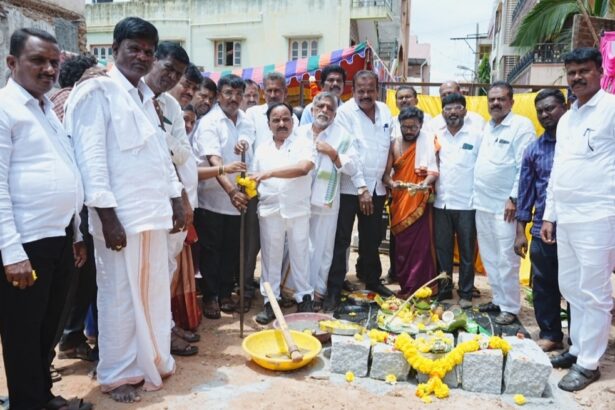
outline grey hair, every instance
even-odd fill
[[[267,81],[277,81],[281,82],[284,88],[286,88],[286,80],[284,75],[278,72],[271,72],[267,74],[266,74],[263,80],[263,84],[265,85]]]
[[[321,91],[321,92],[317,94],[314,98],[312,102],[313,106],[325,99],[329,99],[333,104],[334,108],[337,109],[337,107],[338,103],[337,98],[333,93],[326,91]]]

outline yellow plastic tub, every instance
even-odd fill
[[[303,354],[303,360],[299,362],[293,362],[287,355],[288,351],[281,330],[273,329],[254,333],[245,338],[242,344],[242,347],[255,363],[267,369],[279,371],[291,371],[303,367],[312,361],[322,348],[320,341],[310,334],[292,330],[290,330],[291,336],[298,347]]]

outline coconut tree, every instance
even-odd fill
[[[566,21],[574,15],[582,13],[585,11],[591,16],[604,17],[611,13],[615,12],[615,0],[540,0],[524,18],[511,45],[524,48],[533,48],[537,43],[554,42],[561,42],[565,39],[569,39],[571,34],[570,30],[566,31],[564,28]]]

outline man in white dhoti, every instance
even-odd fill
[[[297,134],[312,141],[317,152],[312,184],[311,203],[309,256],[310,256],[310,284],[314,289],[314,311],[320,311],[327,289],[327,280],[332,258],[340,199],[340,178],[342,173],[353,176],[356,171],[355,163],[356,159],[356,152],[352,143],[352,136],[343,128],[334,122],[337,108],[337,97],[331,92],[321,92],[313,99],[312,108],[313,123],[301,126],[297,130]]]
[[[77,162],[84,177],[85,203],[90,209],[90,230],[94,238],[97,270],[100,360],[97,371],[98,380],[104,392],[109,392],[115,401],[132,402],[141,399],[135,387],[143,382],[143,390],[156,390],[162,387],[162,378],[174,372],[175,364],[170,351],[171,316],[167,251],[167,231],[172,228],[172,232],[182,229],[185,223],[181,199],[181,186],[173,168],[160,121],[154,106],[154,94],[141,78],[151,69],[158,40],[157,30],[152,24],[136,17],[129,17],[119,21],[114,30],[113,50],[115,65],[107,77],[97,77],[84,82],[74,89],[67,102],[65,125],[74,142]]]
[[[179,103],[168,91],[174,88],[179,82],[190,63],[188,55],[184,49],[176,43],[165,41],[158,44],[152,69],[144,78],[145,82],[155,94],[154,105],[160,118],[160,122],[165,131],[165,140],[179,179],[183,187],[182,198],[184,210],[186,217],[186,226],[191,225],[193,220],[193,210],[197,205],[197,167],[196,160],[192,153],[192,148],[186,134],[182,111]],[[171,340],[171,354],[182,356],[190,356],[198,353],[198,347],[188,344],[200,340],[199,335],[175,325],[173,320]],[[178,265],[177,258],[182,251],[187,251],[184,247],[187,231],[183,230],[175,233],[169,233],[168,240],[168,253],[169,273],[172,281],[176,279]],[[191,256],[185,259],[192,265]]]
[[[263,287],[263,282],[269,282],[276,297],[280,298],[280,287],[284,250],[284,238],[286,237],[291,268],[291,279],[296,288],[294,296],[298,306],[298,312],[311,312],[313,290],[309,282],[309,258],[306,250],[309,246],[309,227],[311,184],[312,180],[309,174],[314,167],[313,150],[313,142],[309,139],[301,137],[293,133],[292,107],[285,103],[278,103],[271,106],[266,112],[273,136],[269,141],[263,141],[256,151],[253,163],[254,179],[260,183],[258,210],[260,229],[261,257],[262,268],[261,279],[261,293],[265,298],[265,309],[255,317],[259,324],[266,324],[274,320],[274,314]]]
[[[557,141],[547,194],[541,237],[544,242],[552,244],[557,242],[559,287],[563,296],[570,303],[571,317],[570,336],[573,342],[570,350],[552,359],[553,367],[571,368],[558,384],[559,389],[570,391],[579,391],[600,378],[599,360],[606,350],[611,324],[612,294],[611,277],[615,261],[615,96],[607,93],[601,89],[600,83],[603,72],[601,52],[593,48],[578,48],[566,55],[564,59],[567,81],[577,99],[568,111],[561,118],[557,126]],[[557,221],[557,236],[554,225]]]

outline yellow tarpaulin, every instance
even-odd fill
[[[522,93],[514,95],[514,104],[512,110],[514,113],[525,116],[531,120],[536,130],[536,135],[541,135],[544,131],[537,118],[534,104],[534,100],[537,93]],[[436,96],[418,95],[418,106],[420,109],[434,117],[441,113],[442,110],[440,97]],[[466,106],[468,111],[472,111],[478,113],[487,121],[490,117],[488,111],[487,96],[466,96]],[[520,269],[520,281],[522,285],[529,285],[530,268],[529,251],[526,258],[522,259]],[[389,89],[387,92],[387,97],[386,102],[393,115],[397,115],[399,111],[397,108],[395,100],[395,90]],[[477,258],[476,265],[477,272],[485,272],[479,257]],[[526,231],[526,235],[530,241],[529,230],[532,224],[528,224]],[[458,259],[458,252],[455,248],[456,260]]]

